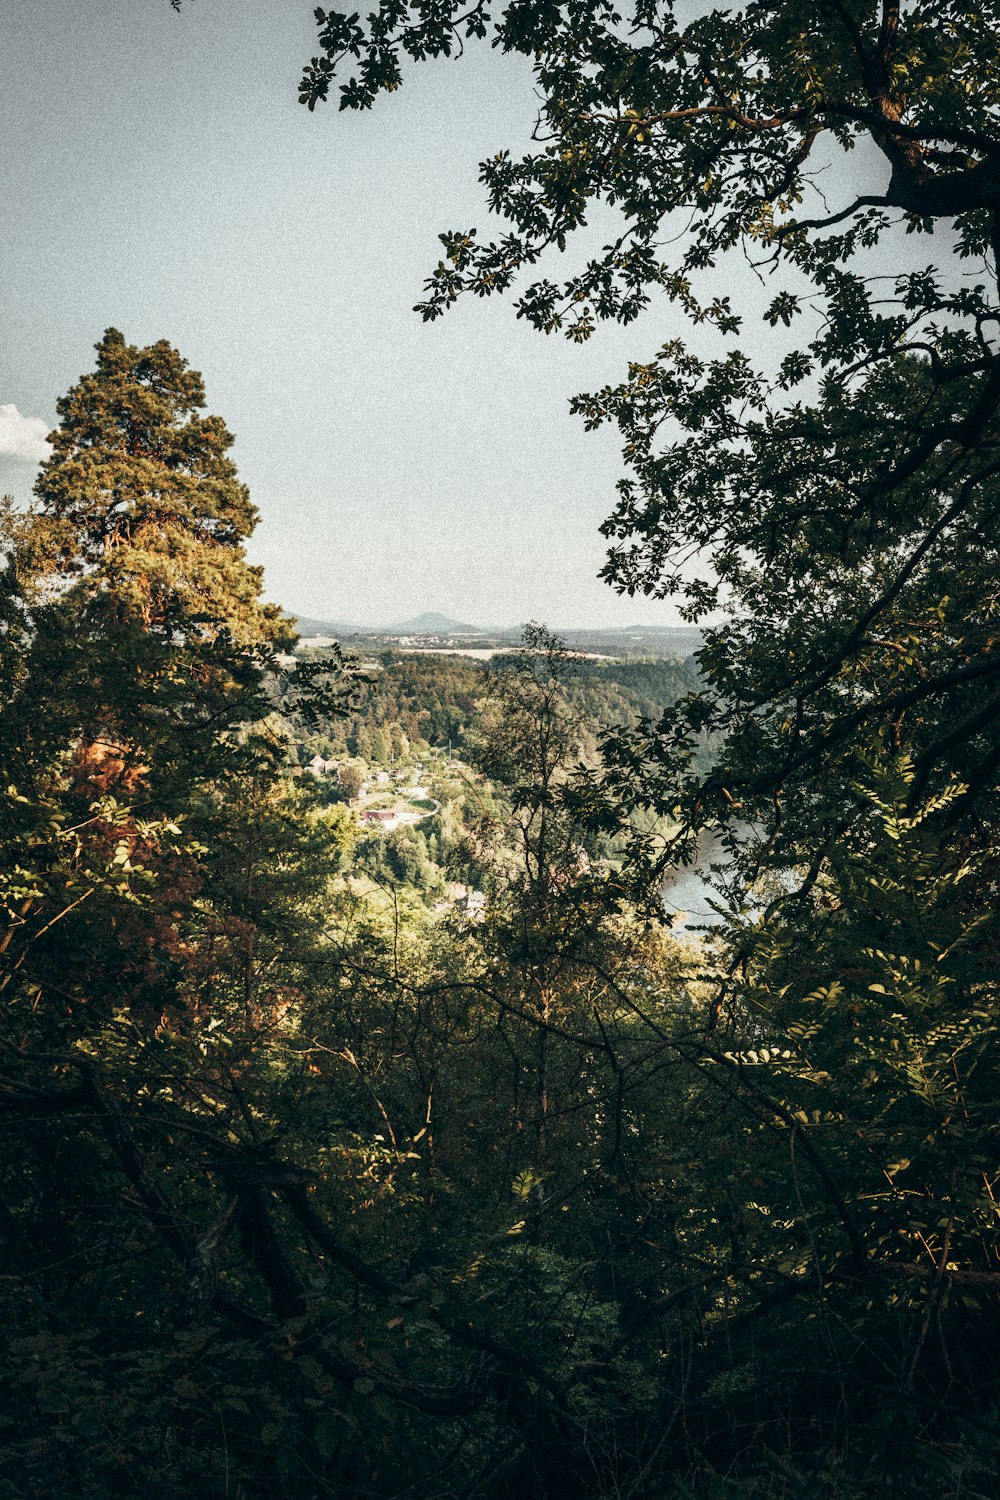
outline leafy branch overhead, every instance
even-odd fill
[[[518,309],[540,327],[580,329],[580,320],[632,319],[656,286],[727,328],[735,326],[725,302],[705,308],[692,299],[690,277],[741,243],[818,276],[885,232],[889,210],[901,213],[915,230],[936,218],[960,216],[959,253],[978,254],[990,243],[990,218],[1000,202],[996,126],[995,7],[812,0],[693,9],[669,2],[638,5],[630,22],[611,3],[497,7],[386,3],[367,16],[317,9],[320,52],[305,68],[299,98],[312,109],[337,87],[341,108],[370,108],[379,94],[401,86],[404,61],[459,54],[467,41],[489,37],[494,48],[531,58],[540,99],[535,152],[516,160],[506,150],[481,165],[489,206],[512,225],[504,239],[482,246],[474,231],[442,237],[449,255],[432,280],[424,315],[435,316],[459,293],[504,291],[543,251],[585,225],[587,205],[599,199],[620,209],[623,235],[576,279],[523,295]],[[817,184],[834,151],[872,145],[853,174],[864,190],[824,210]],[[843,225],[840,235],[820,241],[816,231]],[[666,256],[665,241],[680,241]]]
[[[693,700],[666,721],[643,785],[648,795],[670,746],[690,745],[708,725],[729,734],[730,757],[707,787],[667,775],[662,804],[684,803],[691,819],[766,816],[817,765],[834,766],[851,740],[912,731],[921,785],[940,777],[956,751],[971,797],[994,765],[993,740],[1000,709],[995,633],[1000,313],[995,276],[1000,233],[1000,8],[933,0],[786,0],[733,7],[646,2],[625,13],[609,3],[530,5],[393,4],[367,15],[317,10],[319,50],[305,69],[299,98],[311,108],[336,94],[342,108],[367,109],[402,83],[407,67],[436,56],[456,57],[477,40],[530,61],[540,104],[530,152],[501,151],[479,167],[488,206],[505,228],[491,240],[470,229],[441,234],[444,250],[418,311],[434,320],[462,295],[510,294],[517,315],[540,330],[585,339],[603,322],[670,316],[699,333],[686,342],[678,333],[630,365],[625,379],[573,400],[589,428],[613,422],[621,433],[625,470],[604,531],[610,542],[604,578],[620,592],[677,599],[689,618],[709,620],[703,665],[713,701]],[[586,224],[594,205],[613,208],[619,229],[614,241],[596,250]],[[576,235],[587,249],[586,265],[560,280],[552,256]],[[728,264],[767,295],[762,310],[724,284]]]

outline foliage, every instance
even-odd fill
[[[367,678],[347,712],[318,727],[315,733],[301,740],[301,755],[351,756],[376,766],[405,763],[432,748],[460,751],[474,740],[492,665],[509,665],[517,658],[503,653],[485,665],[459,656],[382,651],[376,663],[359,663],[359,672]],[[634,723],[639,718],[658,719],[669,704],[694,686],[698,678],[690,665],[669,659],[603,662],[574,657],[574,670],[566,692],[585,726],[582,747],[593,760],[600,731],[614,724]],[[308,663],[322,664],[329,653],[315,649],[298,653]]]
[[[702,1181],[708,1241],[729,1221],[724,1305],[713,1315],[729,1361],[714,1366],[707,1338],[681,1407],[694,1447],[686,1473],[697,1494],[723,1493],[732,1480],[757,1493],[988,1492],[990,1470],[963,1464],[993,1429],[998,1253],[993,1226],[995,1140],[985,1103],[996,1036],[997,650],[998,235],[996,8],[934,1],[842,0],[686,7],[663,0],[625,14],[609,5],[383,6],[367,18],[318,11],[320,51],[305,70],[300,98],[312,108],[339,86],[341,108],[366,108],[403,81],[404,65],[482,41],[531,59],[540,104],[530,154],[499,153],[480,168],[490,210],[507,222],[491,241],[468,229],[448,232],[418,312],[434,320],[461,296],[512,292],[517,314],[540,330],[585,340],[603,320],[630,323],[664,294],[697,331],[631,363],[625,379],[573,402],[588,426],[618,425],[627,470],[605,532],[612,543],[604,576],[620,591],[678,598],[687,618],[709,620],[698,684],[658,719],[609,736],[607,789],[626,810],[677,821],[670,847],[639,839],[631,863],[645,890],[672,858],[693,858],[702,828],[721,827],[732,864],[731,913],[703,1043],[671,1039],[719,1099],[729,1137],[712,1133],[712,1168],[729,1181],[730,1208]],[[618,220],[610,243],[556,280],[540,268],[581,233],[598,203]],[[738,303],[722,277],[741,251],[759,280]],[[852,1394],[876,1382],[881,1421]],[[697,756],[708,733],[719,750],[711,769]],[[913,1435],[922,1459],[908,1463],[900,1431]],[[684,1263],[705,1267],[705,1250],[689,1243]]]
[[[473,231],[448,233],[422,312],[435,318],[463,293],[501,293],[584,225],[591,204],[611,204],[622,223],[618,237],[561,284],[540,280],[518,291],[516,311],[539,329],[585,338],[601,320],[631,321],[662,292],[695,324],[717,331],[715,355],[672,340],[653,358],[632,364],[627,380],[576,402],[588,424],[618,423],[629,473],[605,530],[614,542],[605,574],[619,590],[680,595],[692,618],[725,601],[732,622],[712,630],[702,661],[711,694],[697,693],[668,717],[653,759],[670,758],[670,798],[677,799],[677,761],[710,723],[732,748],[715,779],[680,785],[689,819],[770,817],[776,795],[796,800],[798,783],[844,785],[840,759],[905,714],[904,738],[918,752],[921,784],[939,786],[956,754],[973,794],[995,774],[995,473],[1000,374],[991,330],[996,326],[995,264],[970,277],[964,267],[994,253],[997,73],[993,6],[788,0],[730,8],[644,4],[627,20],[610,5],[383,7],[368,18],[318,11],[320,52],[306,68],[300,97],[313,108],[339,79],[340,108],[365,108],[402,81],[404,60],[451,54],[479,38],[532,59],[540,103],[535,150],[518,162],[506,150],[481,167],[490,206],[510,231],[486,244]],[[713,293],[715,267],[740,248],[778,287],[760,322],[790,334],[785,357],[753,359],[749,310]],[[945,223],[955,228],[933,246],[947,268],[919,263],[920,236]],[[820,183],[832,156],[842,202],[825,206]],[[880,249],[897,256],[898,275],[876,274]],[[842,191],[851,175],[867,190],[852,198]],[[692,575],[692,554],[711,566]]]
[[[282,630],[241,550],[254,516],[194,375],[167,344],[137,351],[109,332],[95,372],[70,392],[31,514],[8,513],[2,587],[0,937],[4,1396],[0,1474],[10,1494],[468,1497],[979,1496],[997,1492],[998,1349],[995,629],[995,58],[993,6],[752,0],[739,11],[644,4],[626,19],[603,4],[460,9],[417,2],[358,17],[326,12],[302,94],[314,105],[353,58],[341,105],[365,108],[415,60],[485,37],[533,59],[541,102],[539,150],[518,164],[502,153],[483,176],[511,231],[493,246],[452,233],[421,310],[432,318],[463,291],[502,292],[604,200],[623,214],[623,236],[573,277],[522,289],[517,310],[538,327],[585,338],[600,318],[634,319],[657,289],[722,341],[742,334],[741,313],[698,278],[741,244],[780,278],[763,322],[804,331],[772,369],[742,346],[711,357],[673,343],[617,386],[579,400],[588,422],[618,421],[631,470],[610,523],[609,576],[621,589],[680,594],[692,614],[727,603],[678,702],[610,734],[601,767],[581,721],[583,667],[541,628],[485,677],[465,666],[461,699],[442,691],[443,668],[383,662],[384,708],[353,716],[343,749],[381,766],[439,731],[462,731],[491,787],[463,835],[486,888],[484,921],[435,916],[408,891],[433,885],[429,832],[354,843],[352,813],[281,774],[289,746],[335,741],[308,669],[277,672]],[[663,851],[638,838],[624,879],[593,860],[594,839],[644,815],[685,854],[705,824],[722,824],[733,863],[728,924],[711,942],[674,941],[653,918]],[[953,254],[993,260],[973,283],[920,266],[876,281],[870,252],[954,219]],[[856,145],[865,172],[881,153],[890,186],[812,215],[824,153]],[[366,860],[389,893],[374,901],[355,871]],[[683,568],[693,548],[713,564],[708,582]]]

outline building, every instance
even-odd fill
[[[485,915],[486,899],[484,893],[476,890],[467,890],[464,894],[459,896],[455,903],[456,912],[467,922],[474,923],[482,921]]]
[[[399,824],[399,817],[394,809],[364,809],[359,814],[359,818],[362,823],[383,832],[393,831]]]

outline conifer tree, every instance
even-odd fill
[[[256,524],[257,513],[228,453],[234,439],[220,418],[201,414],[206,401],[202,379],[165,340],[144,348],[128,345],[118,330],[108,329],[97,345],[97,370],[82,377],[57,404],[61,424],[51,436],[53,453],[44,465],[35,490],[48,541],[41,560],[60,577],[84,581],[87,604],[106,608],[114,619],[172,638],[213,640],[226,630],[238,644],[271,641],[279,634],[277,607],[260,604],[261,569],[248,566],[242,545]]]
[[[57,404],[61,422],[51,437],[52,451],[36,483],[34,506],[24,515],[8,510],[5,529],[10,564],[31,623],[29,660],[19,702],[22,735],[55,751],[71,742],[115,746],[131,766],[189,768],[219,743],[219,729],[260,717],[265,710],[264,673],[277,647],[290,637],[277,608],[260,600],[261,569],[248,564],[243,545],[258,517],[228,451],[234,440],[220,417],[205,415],[203,380],[165,340],[144,348],[130,345],[117,330],[109,329],[97,345],[97,364]],[[42,691],[49,707],[40,715],[36,695]]]

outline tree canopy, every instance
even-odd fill
[[[121,623],[137,623],[147,634],[216,637],[223,628],[238,643],[289,638],[275,606],[263,606],[258,597],[262,571],[248,566],[241,546],[256,524],[257,514],[227,452],[234,440],[219,417],[200,415],[205,403],[203,381],[165,340],[144,349],[129,345],[117,330],[109,329],[97,345],[97,366],[56,403],[60,421],[34,491],[39,505],[32,562],[36,568],[51,568],[61,579],[83,581],[91,599],[113,607]]]
[[[135,349],[112,329],[64,402],[32,509],[5,509],[0,587],[0,976],[1,1482],[12,1495],[490,1500],[991,1498],[996,1493],[1000,1358],[997,916],[996,449],[995,14],[992,7],[843,0],[700,6],[512,3],[503,11],[388,0],[368,18],[323,12],[302,98],[317,104],[347,65],[341,105],[365,109],[410,63],[486,40],[532,58],[542,103],[533,154],[487,162],[483,180],[510,232],[493,243],[451,232],[420,309],[432,319],[461,294],[513,291],[522,317],[576,339],[670,299],[699,329],[575,404],[589,423],[618,422],[628,467],[608,529],[612,584],[675,598],[707,625],[698,681],[671,673],[678,700],[661,712],[662,674],[595,682],[541,626],[485,674],[381,662],[384,684],[333,738],[334,701],[312,691],[339,658],[281,659],[286,632],[242,549],[256,516],[196,375],[166,342]],[[723,829],[730,863],[723,924],[702,938],[667,931],[658,885],[666,861],[695,856],[706,825]],[[580,230],[596,200],[621,212],[622,236],[560,285],[521,277]],[[775,288],[762,321],[793,342],[774,353],[716,278],[742,249]],[[329,753],[340,746],[377,768],[366,837],[336,796],[363,793],[360,763],[328,795]],[[463,733],[480,773],[423,747],[431,730]],[[390,842],[378,830],[414,767],[408,827]],[[596,746],[591,725],[612,701],[639,711]],[[857,161],[861,192],[824,204],[824,168],[835,191]],[[917,264],[929,242],[945,269]]]
[[[951,1373],[969,1352],[958,1309],[950,1321],[926,1278],[995,1316],[998,1244],[978,1206],[992,1188],[996,1144],[982,1083],[997,1029],[998,513],[1000,154],[997,8],[937,0],[782,0],[731,6],[665,4],[383,5],[367,17],[317,11],[320,50],[305,69],[300,97],[311,109],[338,90],[340,108],[366,109],[404,82],[408,66],[480,43],[530,59],[540,105],[530,151],[504,150],[479,166],[488,206],[505,223],[493,237],[450,229],[417,311],[432,321],[462,296],[510,295],[517,315],[541,331],[587,340],[603,322],[637,323],[637,341],[668,303],[690,331],[637,356],[622,379],[572,402],[588,425],[618,424],[626,469],[604,531],[611,542],[604,577],[620,591],[678,600],[687,618],[706,621],[701,683],[652,724],[612,735],[605,746],[611,795],[677,820],[670,848],[636,845],[635,867],[647,885],[672,857],[694,855],[699,829],[721,827],[733,862],[729,926],[702,1044],[692,1052],[747,1122],[742,1172],[753,1158],[751,1120],[786,1137],[794,1193],[801,1148],[818,1194],[787,1208],[807,1239],[821,1307],[877,1361],[857,1305],[909,1308],[918,1322],[883,1333],[912,1402],[935,1400],[930,1327]],[[769,1286],[753,1316],[763,1316],[793,1260],[758,1249],[750,1257]],[[616,236],[598,249],[586,235],[596,206],[614,211]],[[695,758],[708,731],[720,748],[709,772]],[[577,240],[572,271],[559,278],[553,261]],[[738,295],[723,282],[735,265],[754,295]],[[832,1363],[864,1374],[843,1347]]]
[[[687,618],[708,623],[701,665],[707,689],[683,697],[643,744],[635,734],[613,744],[623,796],[681,816],[678,850],[702,824],[763,830],[754,855],[782,868],[813,863],[848,824],[865,825],[867,803],[851,789],[872,755],[904,753],[912,759],[911,803],[961,783],[946,816],[972,838],[994,819],[997,757],[997,416],[1000,393],[996,8],[889,0],[770,1],[737,6],[643,4],[626,13],[611,4],[382,6],[367,17],[317,10],[320,50],[305,69],[299,96],[311,109],[338,91],[340,108],[366,109],[405,81],[405,67],[482,42],[531,59],[540,105],[530,153],[501,152],[479,167],[489,207],[507,226],[490,240],[469,229],[448,231],[418,311],[433,320],[463,295],[511,294],[517,314],[539,329],[585,340],[603,322],[662,316],[664,300],[698,333],[636,358],[624,380],[573,400],[587,425],[618,424],[626,469],[604,530],[611,543],[604,575],[618,591],[677,599]],[[719,273],[737,257],[755,273],[761,310],[722,291]],[[586,217],[598,203],[614,210],[620,233],[594,254]],[[552,257],[580,237],[590,259],[560,281]],[[715,770],[706,778],[693,752],[710,730],[725,741]]]

